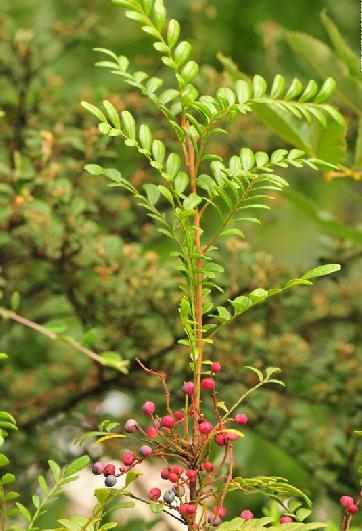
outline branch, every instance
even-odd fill
[[[13,311],[0,307],[0,316],[6,319],[10,319],[19,323],[27,327],[36,331],[52,340],[58,340],[67,343],[80,352],[84,354],[91,359],[104,366],[104,360],[97,354],[77,341],[72,338],[59,335],[48,329],[38,324],[19,315]]]

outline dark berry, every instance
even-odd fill
[[[112,487],[116,485],[117,481],[116,477],[113,475],[108,475],[105,480],[105,485],[108,487]]]
[[[173,490],[169,490],[165,492],[163,496],[163,501],[164,499],[165,503],[170,504],[175,500],[175,493]]]

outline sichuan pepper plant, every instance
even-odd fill
[[[110,177],[113,186],[126,189],[157,224],[159,232],[172,241],[177,270],[180,274],[181,297],[179,311],[187,338],[179,341],[190,360],[190,374],[186,375],[183,390],[185,400],[183,409],[175,412],[166,373],[154,371],[137,359],[150,378],[159,378],[165,397],[165,409],[160,409],[152,399],[144,404],[143,411],[150,421],[145,424],[131,418],[125,424],[123,433],[117,432],[118,424],[104,421],[98,434],[86,434],[82,440],[99,434],[99,442],[133,435],[139,448],[125,451],[122,458],[123,465],[119,470],[112,464],[94,463],[93,473],[105,476],[106,487],[116,487],[118,477],[127,474],[126,486],[138,476],[132,470],[145,459],[156,456],[163,465],[160,476],[169,486],[163,494],[158,485],[151,489],[148,502],[155,512],[166,511],[190,529],[207,529],[220,525],[227,512],[223,505],[229,491],[260,492],[275,499],[280,503],[284,513],[280,520],[283,529],[314,529],[323,525],[301,523],[311,514],[296,497],[310,505],[309,498],[281,478],[267,477],[254,478],[234,477],[233,445],[244,435],[239,429],[249,419],[239,408],[248,396],[265,384],[284,385],[276,376],[280,369],[272,367],[262,371],[248,366],[256,375],[256,383],[229,406],[217,393],[217,376],[223,367],[213,351],[213,339],[219,331],[254,306],[297,285],[312,285],[312,279],[340,270],[338,263],[320,266],[278,288],[258,289],[229,301],[225,307],[214,302],[221,290],[217,277],[225,272],[217,261],[219,241],[232,235],[245,239],[244,226],[248,223],[260,223],[259,214],[270,207],[269,202],[289,184],[279,173],[282,168],[308,166],[315,170],[333,166],[319,159],[307,157],[303,151],[279,149],[270,154],[245,148],[227,161],[207,149],[214,135],[228,134],[222,126],[238,115],[251,113],[255,104],[272,106],[301,120],[316,120],[324,126],[329,118],[339,123],[344,119],[327,101],[334,91],[335,81],[329,77],[317,91],[314,82],[305,86],[297,79],[287,88],[283,76],[276,75],[269,91],[266,81],[259,75],[254,76],[252,83],[239,79],[233,86],[221,86],[214,95],[200,95],[197,88],[199,65],[191,59],[192,45],[180,39],[180,25],[175,19],[168,20],[163,0],[114,0],[115,4],[126,8],[126,16],[140,25],[154,40],[153,46],[161,55],[161,61],[174,73],[175,85],[163,89],[164,80],[130,68],[128,59],[104,48],[95,49],[104,59],[96,65],[109,69],[126,83],[138,89],[157,109],[169,127],[169,146],[154,136],[148,124],[136,124],[136,118],[127,110],[119,112],[110,101],[103,101],[104,110],[85,101],[82,106],[97,117],[101,134],[120,139],[147,159],[154,174],[151,181],[139,190],[116,170],[92,164],[86,166],[88,173]],[[221,529],[246,529],[254,516],[247,508],[241,508],[240,518],[221,525]],[[266,527],[273,519],[267,518],[250,523],[260,529]],[[128,490],[120,489],[119,494],[139,499]],[[221,457],[213,460],[215,446],[221,448]],[[211,222],[214,213],[219,217],[216,228]],[[178,143],[178,152],[172,148]]]

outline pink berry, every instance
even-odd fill
[[[240,435],[236,434],[238,433],[233,433],[231,432],[226,434],[226,439],[229,441],[235,441],[240,439]]]
[[[101,462],[97,462],[93,464],[92,469],[93,474],[98,475],[99,475],[103,474],[105,466],[104,468],[104,466]]]
[[[146,401],[143,405],[142,408],[143,412],[147,415],[152,415],[154,412],[156,408],[155,404],[154,403],[150,401]]]
[[[149,492],[149,496],[152,501],[156,501],[160,498],[161,494],[161,490],[158,488],[152,488]]]
[[[226,442],[226,439],[224,435],[220,433],[215,436],[215,441],[217,445],[221,446],[225,446]]]
[[[112,464],[108,464],[104,467],[104,471],[103,472],[105,476],[110,475],[114,475],[116,470],[115,466]]]
[[[280,518],[280,522],[281,524],[288,523],[292,523],[293,521],[294,520],[290,517],[288,516],[284,516]]]
[[[184,393],[188,395],[193,395],[194,391],[194,383],[190,381],[184,383],[183,388]]]
[[[241,518],[245,520],[250,520],[254,518],[254,514],[249,510],[243,510],[240,515]]]
[[[167,416],[162,417],[161,422],[161,426],[166,428],[170,428],[174,427],[176,423],[174,417],[170,415],[165,415]]]
[[[122,462],[123,462],[125,466],[132,466],[135,460],[135,456],[133,452],[125,452],[122,457]]]
[[[211,371],[214,373],[218,373],[221,371],[221,367],[222,368],[220,363],[218,362],[213,362],[211,365]]]
[[[340,504],[347,507],[350,505],[354,504],[354,499],[350,496],[342,496],[340,499]]]
[[[150,457],[152,455],[153,451],[151,447],[147,445],[142,445],[139,450],[140,454],[144,457]]]
[[[201,384],[202,388],[206,390],[214,390],[215,388],[215,381],[213,378],[209,377],[207,378],[202,379]]]
[[[220,517],[220,518],[224,518],[227,514],[227,509],[225,507],[221,506],[219,508],[215,507],[213,509],[213,513]]]
[[[208,518],[208,523],[212,524],[214,526],[212,527],[217,527],[221,525],[222,521],[220,517],[216,517],[213,515],[212,517],[211,514]]]
[[[203,468],[206,472],[211,472],[213,471],[215,467],[214,467],[213,463],[209,462],[205,462],[207,463],[204,463]]]
[[[200,432],[204,434],[207,434],[211,432],[213,428],[212,424],[210,422],[206,421],[202,421],[199,425],[198,427]]]
[[[177,411],[174,413],[174,417],[179,421],[183,420],[184,418],[184,413],[181,411]]]
[[[164,468],[163,470],[162,468],[161,474],[161,478],[167,480],[169,478],[170,470],[168,468]]]
[[[156,427],[152,426],[148,428],[147,429],[147,435],[149,438],[153,438],[157,437],[158,433],[158,429]]]
[[[136,432],[138,428],[138,424],[136,420],[134,419],[129,419],[125,422],[124,427],[125,431],[128,433],[132,433]]]
[[[248,421],[248,418],[246,414],[241,413],[236,415],[235,420],[236,423],[242,425],[246,425]]]
[[[350,514],[356,514],[359,510],[358,506],[355,504],[352,504],[348,505],[347,509]]]

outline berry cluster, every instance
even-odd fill
[[[350,514],[355,514],[359,511],[359,507],[358,506],[355,502],[353,498],[354,497],[343,495],[340,499],[340,504],[344,507],[345,507],[346,512]]]
[[[233,444],[242,434],[236,429],[247,424],[249,418],[243,413],[232,414],[235,408],[231,408],[227,414],[221,416],[216,398],[217,394],[215,377],[222,369],[221,364],[215,361],[210,365],[211,374],[201,379],[201,391],[210,396],[215,419],[208,419],[196,408],[195,393],[195,385],[191,380],[183,383],[182,392],[186,398],[183,410],[173,411],[171,407],[170,391],[164,374],[149,370],[138,360],[141,366],[149,373],[160,378],[166,396],[166,411],[159,415],[155,403],[147,400],[142,407],[142,411],[149,419],[149,426],[143,426],[133,418],[127,420],[124,425],[124,431],[129,434],[136,434],[143,444],[139,446],[137,452],[127,451],[122,456],[123,465],[117,473],[115,465],[109,464],[104,466],[98,462],[93,465],[93,474],[105,475],[105,485],[110,488],[116,485],[118,477],[126,473],[146,459],[153,457],[162,460],[165,464],[160,473],[161,479],[171,484],[162,494],[161,488],[154,486],[149,493],[150,502],[162,502],[166,509],[172,509],[177,511],[179,519],[192,530],[204,528],[204,524],[216,528],[228,512],[223,505],[228,486],[232,480],[233,458]],[[210,456],[213,443],[223,448],[222,456],[218,462],[212,462]],[[247,521],[255,516],[250,510],[243,510],[240,516]],[[220,492],[219,485],[225,485]]]
[[[341,530],[344,531],[349,531],[354,515],[359,512],[359,507],[362,501],[362,491],[361,491],[357,500],[352,497],[347,495],[343,495],[340,499],[340,503],[344,509],[344,513]]]

